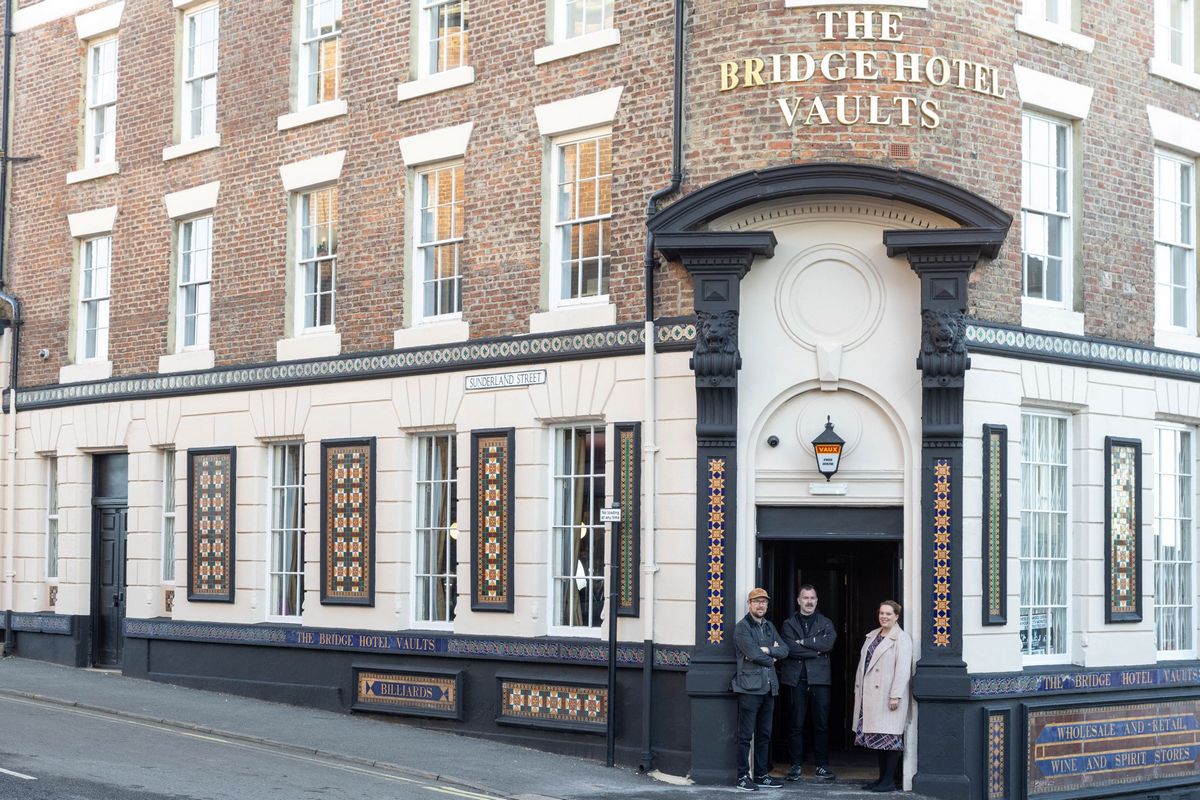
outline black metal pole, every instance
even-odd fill
[[[610,523],[609,538],[610,554],[608,617],[608,654],[606,730],[607,766],[612,768],[615,763],[616,678],[618,588],[620,579],[619,544],[621,522]],[[620,509],[619,503],[614,503],[612,507]]]

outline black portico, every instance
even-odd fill
[[[921,752],[914,789],[944,798],[972,797],[970,774],[978,772],[969,743],[978,740],[979,720],[969,714],[970,685],[962,653],[961,565],[963,401],[964,372],[969,368],[965,336],[968,276],[980,258],[995,258],[1011,225],[1011,217],[986,200],[942,180],[912,172],[865,165],[817,163],[740,174],[698,190],[656,215],[649,223],[659,251],[692,274],[698,329],[693,364],[697,394],[697,489],[696,644],[686,685],[692,706],[692,779],[702,783],[731,783],[736,773],[731,742],[736,724],[736,704],[728,687],[736,666],[731,633],[742,606],[732,584],[737,553],[737,383],[741,360],[738,341],[739,283],[758,256],[772,257],[777,240],[772,232],[720,232],[706,229],[718,218],[759,203],[832,194],[865,196],[916,205],[951,219],[962,227],[884,233],[888,256],[904,255],[921,280],[922,333],[916,367],[922,371],[921,529],[922,569],[919,621],[923,646],[913,692],[921,704],[919,739],[940,743]]]

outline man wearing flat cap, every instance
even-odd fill
[[[738,695],[738,752],[737,761],[738,777],[736,788],[745,791],[756,791],[760,788],[779,788],[784,784],[768,774],[770,767],[770,744],[774,698],[780,692],[774,663],[789,656],[789,650],[773,624],[766,618],[769,596],[763,588],[753,588],[747,597],[748,613],[736,623],[734,637],[737,654],[737,671],[730,688]],[[751,742],[754,751],[753,772],[750,763]]]

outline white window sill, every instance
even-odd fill
[[[119,173],[120,169],[119,162],[114,161],[90,165],[79,170],[67,173],[66,180],[66,184],[74,184],[91,180]]]
[[[1022,302],[1022,312],[1021,323],[1024,328],[1078,335],[1084,335],[1084,314],[1070,310],[1062,306],[1025,298]]]
[[[339,333],[312,333],[277,341],[277,361],[289,361],[338,356],[341,352],[341,337]]]
[[[881,5],[914,8],[924,9],[928,8],[928,0],[888,0],[882,4],[877,0],[843,0],[839,5]],[[785,8],[805,8],[830,5],[829,0],[785,0]]]
[[[1200,91],[1200,74],[1165,60],[1156,57],[1151,59],[1149,69],[1151,74],[1189,87]]]
[[[578,638],[599,639],[605,636],[607,632],[605,627],[589,627],[580,626],[576,627],[566,626],[548,626],[547,635],[551,637],[568,638]]]
[[[1095,46],[1095,40],[1063,26],[1029,15],[1018,13],[1015,19],[1016,30],[1021,33],[1058,44],[1068,46],[1090,54]]]
[[[473,84],[475,80],[475,69],[470,66],[462,66],[399,84],[397,88],[397,99],[401,102],[415,98],[455,88]]]
[[[453,622],[419,621],[413,621],[411,625],[411,629],[416,630],[432,631],[449,632],[453,632]]]
[[[1154,337],[1154,343],[1155,347],[1192,353],[1200,353],[1200,337],[1193,333],[1189,333],[1180,329],[1162,328],[1155,328]]]
[[[436,318],[420,322],[414,326],[394,331],[394,348],[399,349],[464,342],[469,339],[469,323],[461,319],[447,319]]]
[[[545,312],[536,312],[530,316],[530,333],[535,334],[569,330],[610,326],[616,324],[616,308],[614,304],[606,302],[595,302],[582,304],[565,305]]]
[[[619,29],[612,28],[578,36],[558,42],[536,49],[534,53],[534,63],[539,65],[567,58],[584,53],[618,45],[621,40]]]
[[[158,373],[172,373],[205,370],[213,368],[215,361],[214,352],[210,349],[199,349],[195,350],[187,350],[177,353],[160,356],[158,369]]]
[[[277,130],[282,131],[345,115],[348,111],[348,106],[344,98],[317,104],[298,111],[279,116],[277,120]]]
[[[219,132],[195,137],[189,140],[164,148],[162,157],[164,162],[196,153],[216,148],[221,145],[221,136]]]
[[[73,383],[91,381],[104,380],[112,377],[112,360],[93,360],[74,364],[63,365],[59,372],[59,383]]]

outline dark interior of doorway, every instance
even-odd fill
[[[876,613],[880,600],[901,599],[901,540],[835,538],[824,540],[769,540],[760,542],[760,579],[772,599],[770,617],[780,630],[783,622],[795,609],[799,586],[811,584],[818,590],[818,610],[831,619],[839,636],[831,655],[833,682],[830,715],[830,758],[833,771],[841,777],[874,777],[875,759],[872,753],[854,747],[850,718],[853,707],[853,680],[865,634],[877,627]],[[786,697],[782,696],[776,706],[772,751],[774,762],[785,770],[790,763],[788,750],[789,714]],[[806,775],[811,775],[814,764],[810,750],[806,758]],[[811,722],[805,735],[806,751],[812,746]]]

